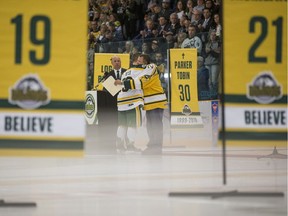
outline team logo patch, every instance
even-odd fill
[[[88,118],[92,118],[94,113],[95,113],[95,102],[93,96],[90,94],[89,93],[86,97],[85,106],[85,113]]]
[[[276,100],[281,98],[282,96],[282,88],[273,75],[270,71],[263,71],[262,73],[258,74],[255,78],[251,83],[247,85],[247,98],[254,100],[259,103],[262,104],[267,104],[271,103]]]
[[[47,104],[50,102],[49,91],[44,85],[40,79],[36,74],[28,74],[19,79],[9,91],[9,103],[16,105],[24,109],[35,109],[39,107]]]
[[[192,111],[188,105],[186,104],[185,104],[182,110],[182,113],[187,116],[189,116],[192,112]]]

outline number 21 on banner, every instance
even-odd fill
[[[256,56],[256,54],[255,54],[257,50],[265,40],[269,31],[269,24],[266,18],[262,16],[255,16],[257,17],[252,17],[249,23],[249,31],[250,33],[254,33],[257,25],[260,24],[261,28],[261,32],[259,36],[250,48],[248,58],[249,56],[249,62],[252,62],[267,63],[267,57],[265,56]],[[277,63],[281,63],[282,61],[282,43],[283,37],[282,39],[283,31],[283,17],[278,17],[278,18],[272,21],[272,25],[275,26],[276,30],[275,47],[275,62]]]

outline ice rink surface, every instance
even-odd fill
[[[87,126],[87,140],[85,144],[85,156],[81,158],[52,158],[22,157],[0,157],[0,203],[36,203],[37,207],[10,206],[0,207],[0,216],[157,216],[209,216],[213,215],[226,216],[287,216],[287,158],[264,157],[272,153],[273,149],[266,147],[227,147],[227,156],[226,160],[227,172],[226,184],[223,184],[223,163],[221,146],[214,146],[200,139],[202,135],[197,132],[193,135],[199,139],[193,139],[193,144],[189,146],[168,144],[163,148],[163,155],[147,155],[132,154],[118,155],[104,148],[99,148],[99,143],[95,142],[97,135],[97,128],[93,126]],[[287,155],[287,148],[277,148],[279,153]],[[181,192],[191,194],[191,196],[171,196]],[[197,197],[195,193],[208,193]],[[261,196],[257,193],[268,193]],[[145,138],[140,140],[145,144]],[[190,139],[187,134],[186,140]],[[221,195],[216,193],[227,193]]]

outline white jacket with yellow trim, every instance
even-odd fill
[[[139,89],[143,89],[144,95],[144,109],[146,110],[150,110],[158,108],[165,109],[167,104],[167,99],[162,86],[157,68],[158,67],[154,64],[151,64],[147,65],[142,67],[144,67],[141,71],[138,76],[133,78],[133,79],[126,80],[123,82],[124,86],[124,89],[132,89],[130,90]]]
[[[130,89],[126,91],[125,89],[121,89],[123,90],[119,92],[117,99],[117,103],[118,111],[123,111],[130,110],[137,107],[138,106],[144,106],[144,99],[143,90],[141,89]],[[130,68],[130,69],[124,72],[121,77],[121,81],[123,82],[134,79],[134,78],[138,77],[143,70],[143,68]]]

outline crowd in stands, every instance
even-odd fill
[[[167,70],[167,49],[182,48],[197,48],[198,62],[201,66],[198,71],[198,96],[199,100],[215,99],[218,97],[218,88],[221,60],[222,33],[221,20],[221,2],[218,0],[89,0],[88,20],[88,89],[93,89],[93,59],[94,53],[130,53],[131,64],[133,60],[133,56],[139,53],[145,53],[150,55],[153,62],[159,65],[164,88],[167,89],[167,78],[169,73]]]

